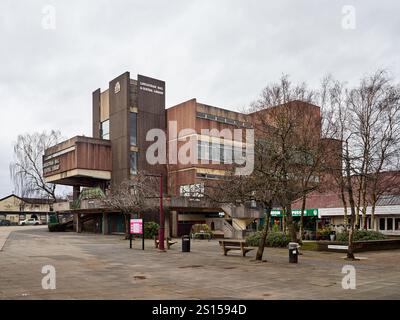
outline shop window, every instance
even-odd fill
[[[395,230],[398,230],[396,231],[400,230],[400,218],[395,218]]]

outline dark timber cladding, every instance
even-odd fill
[[[129,178],[130,167],[129,158],[130,143],[128,126],[130,101],[129,96],[130,90],[129,86],[130,82],[130,75],[128,71],[110,82],[109,85],[110,122],[110,137],[112,152],[112,184],[118,184]]]
[[[147,77],[142,75],[138,75],[137,83],[138,101],[137,105],[138,109],[137,121],[138,125],[138,144],[139,150],[138,169],[153,173],[159,174],[162,173],[164,177],[164,184],[166,180],[166,170],[165,165],[149,165],[146,159],[146,149],[154,142],[150,141],[146,141],[146,135],[149,130],[156,128],[161,129],[166,133],[167,127],[166,121],[165,100],[165,82],[163,81]]]

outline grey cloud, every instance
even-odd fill
[[[214,0],[100,1],[72,1],[50,0],[22,1],[2,0],[0,4],[0,103],[2,124],[0,128],[0,196],[8,194],[12,188],[9,179],[8,164],[12,157],[12,143],[20,133],[55,129],[60,129],[65,137],[80,134],[90,135],[91,92],[98,87],[105,88],[109,80],[126,71],[144,74],[167,81],[167,107],[196,96],[202,102],[237,110],[253,101],[265,85],[278,79],[282,73],[289,73],[293,81],[305,81],[316,87],[325,73],[333,73],[337,78],[354,83],[365,74],[381,67],[389,67],[397,80],[400,74],[400,65],[398,59],[400,22],[395,15],[400,9],[399,1],[354,1],[308,0],[298,1]],[[341,26],[342,5],[353,5],[356,10],[357,26],[356,30],[344,30]],[[56,30],[43,30],[41,26],[43,5],[53,5],[56,10]]]

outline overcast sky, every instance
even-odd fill
[[[388,68],[398,81],[400,74],[400,34],[400,1],[367,1],[299,0],[295,1],[239,0],[207,0],[78,1],[0,0],[0,106],[1,114],[0,137],[0,197],[10,194],[13,189],[9,173],[9,164],[13,156],[12,145],[20,133],[59,129],[65,137],[83,135],[91,136],[91,92],[98,88],[106,89],[108,81],[128,70],[133,78],[139,73],[166,81],[167,107],[195,97],[201,102],[238,111],[255,99],[265,85],[278,80],[282,73],[290,74],[293,82],[307,81],[311,86],[317,86],[324,74],[331,73],[340,80],[355,83],[362,76],[379,68]],[[346,4],[355,8],[355,29],[350,11],[341,11]],[[55,8],[55,30],[50,14]]]

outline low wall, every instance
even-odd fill
[[[358,241],[354,242],[354,252],[376,251],[383,250],[389,250],[400,249],[400,239],[387,239],[383,240],[378,240]],[[340,252],[347,252],[347,243],[343,242],[333,241],[317,241],[317,251]]]

